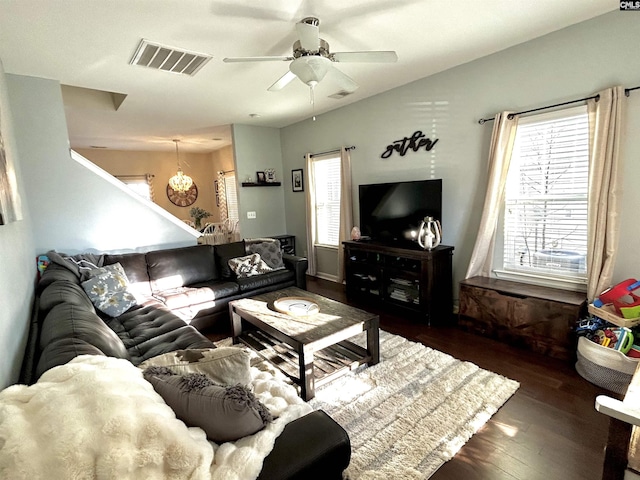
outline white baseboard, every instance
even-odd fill
[[[320,272],[316,272],[315,277],[325,280],[335,282],[333,283],[338,283],[338,279],[337,276],[325,273]]]

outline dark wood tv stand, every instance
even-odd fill
[[[347,298],[357,302],[387,308],[391,311],[400,312],[430,325],[449,325],[454,321],[453,312],[453,295],[452,258],[454,247],[441,245],[430,251],[419,248],[403,248],[391,245],[367,241],[344,241],[344,260]]]

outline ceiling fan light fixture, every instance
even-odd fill
[[[297,58],[290,63],[290,71],[294,74],[304,83],[312,88],[320,82],[325,76],[331,66],[331,61],[325,57],[319,56],[306,56]]]
[[[192,178],[185,174],[183,172],[180,165],[178,150],[178,144],[179,140],[175,139],[174,140],[176,147],[177,169],[177,174],[170,178],[168,182],[170,186],[174,191],[183,193],[189,190],[193,184]]]

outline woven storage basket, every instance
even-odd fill
[[[576,370],[585,379],[594,384],[619,394],[625,394],[640,359],[629,357],[622,353],[613,349],[602,346],[591,341],[584,337],[578,338]]]

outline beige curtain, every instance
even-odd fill
[[[306,153],[306,157],[305,182],[307,186],[305,194],[306,206],[306,215],[307,219],[306,226],[307,248],[307,254],[308,266],[307,273],[310,275],[315,275],[317,271],[316,268],[315,230],[316,232],[315,217],[315,179],[313,178],[312,157],[310,153]]]
[[[228,212],[226,196],[226,192],[225,173],[222,171],[218,171],[217,176],[218,190],[216,194],[218,202],[219,212],[219,216],[220,222],[225,222],[228,218]]]
[[[151,202],[155,202],[155,200],[154,181],[153,183],[154,175],[152,174],[145,174],[145,179],[149,189],[149,194]]]
[[[501,207],[504,197],[506,181],[514,143],[517,123],[517,118],[508,119],[509,112],[503,112],[495,116],[494,125],[490,146],[488,166],[489,166],[488,183],[480,226],[465,279],[476,276],[490,277],[496,231]]]
[[[340,220],[337,271],[337,282],[342,283],[344,279],[344,250],[342,242],[350,239],[350,233],[353,226],[352,186],[351,171],[351,162],[349,150],[341,147],[341,182],[340,205]]]
[[[590,132],[589,183],[588,216],[588,240],[589,250],[587,256],[587,297],[590,302],[611,285],[612,276],[619,237],[619,207],[622,190],[620,151],[620,140],[623,118],[623,104],[624,88],[619,86],[599,92],[599,99],[588,100],[588,108]]]

